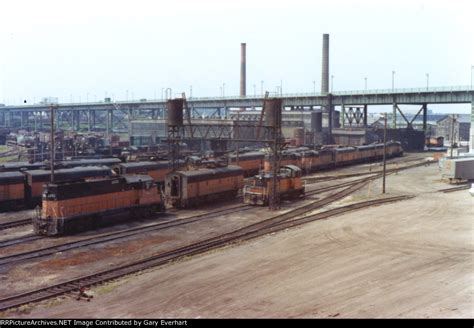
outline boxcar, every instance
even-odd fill
[[[63,182],[46,185],[43,195],[41,214],[33,219],[33,225],[35,234],[48,236],[73,233],[108,224],[115,223],[132,218],[138,218],[165,210],[162,196],[158,187],[151,177],[147,176],[134,175],[75,182]]]
[[[229,199],[237,196],[238,192],[243,187],[243,171],[241,167],[237,166],[227,166],[227,167],[208,169],[202,169],[187,171],[178,171],[170,173],[166,176],[165,190],[167,201],[174,207],[185,208],[214,200],[225,199]]]

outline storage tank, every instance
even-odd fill
[[[168,111],[168,117],[167,122],[168,126],[182,126],[183,124],[183,99],[181,98],[175,98],[177,99],[173,99],[167,100],[166,106]]]
[[[282,117],[282,100],[278,98],[270,98],[266,100],[265,101],[265,126],[270,127],[281,127]]]

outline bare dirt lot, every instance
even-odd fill
[[[52,301],[25,308],[21,311],[6,313],[7,317],[115,317],[119,318],[142,317],[392,317],[474,317],[474,239],[473,234],[474,200],[466,190],[445,194],[436,191],[450,186],[441,181],[436,163],[426,167],[419,167],[391,175],[387,179],[387,191],[390,196],[404,194],[416,195],[413,199],[358,211],[273,234],[248,242],[184,260],[105,284],[88,291],[95,296],[91,302],[78,301],[68,296],[60,302]],[[380,196],[381,179],[376,181],[358,193],[339,202],[330,207]],[[242,212],[240,220],[245,220],[249,212]],[[340,172],[349,173],[355,169],[346,168]]]

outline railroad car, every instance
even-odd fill
[[[355,155],[355,160],[358,162],[365,162],[373,160],[376,158],[375,153],[375,145],[365,145],[361,146],[356,146],[357,151]]]
[[[201,169],[188,171],[177,171],[167,174],[165,182],[165,191],[167,200],[173,207],[184,208],[200,204],[214,200],[223,199],[228,199],[236,197],[239,191],[243,186],[244,171],[241,167],[230,165],[226,167]]]
[[[334,155],[334,165],[337,166],[345,165],[356,162],[356,153],[357,151],[355,147],[341,147],[339,148],[335,148],[333,149]]]
[[[118,164],[122,162],[119,158],[112,157],[110,158],[98,158],[80,159],[72,160],[60,161],[56,163],[55,167],[62,168],[67,168],[87,166],[112,166]]]
[[[283,151],[281,155],[280,162],[280,166],[293,165],[295,166],[302,167],[302,154],[297,152],[291,151]],[[269,172],[271,167],[270,155],[266,155],[268,156],[265,156],[264,167],[264,171]]]
[[[389,141],[391,142],[387,142],[387,156],[389,157],[393,157],[402,156],[403,154],[403,150],[401,146],[401,143],[399,142]]]
[[[123,163],[117,164],[113,166],[113,170],[116,174],[121,175],[129,175],[134,174],[143,175],[143,174],[151,176],[159,185],[163,185],[165,180],[166,175],[171,171],[171,169],[168,161],[156,161],[158,162],[150,161],[145,161],[143,162],[135,162]]]
[[[268,205],[273,183],[273,178],[271,173],[263,173],[258,175],[257,175],[251,179],[250,184],[244,186],[243,195],[244,203],[252,205]],[[278,184],[277,189],[281,198],[292,198],[304,196],[304,187],[301,180],[302,170],[298,167],[293,165],[281,166],[278,176]]]
[[[13,210],[21,208],[24,204],[24,185],[25,177],[23,173],[19,172],[0,172],[0,210],[4,211],[7,210]]]
[[[33,220],[34,234],[52,236],[66,234],[70,234],[121,221],[132,218],[138,218],[151,215],[157,211],[165,211],[162,195],[157,185],[150,176],[130,175],[131,176],[109,177],[109,178],[75,182],[63,182],[46,185],[42,198],[42,210]]]
[[[263,152],[249,152],[247,153],[239,154],[238,163],[237,160],[237,155],[233,154],[229,156],[230,162],[233,165],[237,165],[241,167],[244,171],[244,176],[247,177],[252,176],[258,174],[259,170],[263,168],[263,164],[265,156]]]
[[[10,162],[0,165],[0,172],[4,172],[19,171],[25,170],[38,169],[45,168],[47,164],[40,162],[33,163],[25,162]]]
[[[302,155],[300,168],[306,173],[314,172],[314,171],[330,167],[333,165],[333,151],[329,149],[321,149],[323,150],[316,151],[312,150],[303,152]]]
[[[25,205],[29,207],[40,205],[43,192],[43,188],[44,184],[50,181],[51,174],[50,170],[31,170],[24,172],[25,178],[25,185],[24,190],[25,196]],[[111,170],[108,166],[96,167],[90,166],[92,167],[80,167],[65,169],[60,169],[55,171],[55,181],[60,182],[66,182],[77,181],[87,179],[94,179],[106,177],[111,175]]]

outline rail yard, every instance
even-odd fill
[[[128,222],[83,233],[52,239],[34,235],[31,225],[6,226],[1,230],[0,246],[2,250],[0,261],[2,281],[0,305],[5,316],[82,316],[86,317],[119,316],[123,313],[140,316],[210,316],[327,317],[334,316],[361,317],[373,315],[423,317],[468,316],[473,292],[467,259],[472,250],[467,242],[472,231],[469,221],[473,212],[454,211],[463,201],[472,202],[472,198],[456,186],[448,188],[439,178],[438,166],[426,152],[389,160],[387,166],[389,193],[380,197],[381,166],[377,163],[367,163],[305,176],[306,197],[295,201],[283,201],[280,211],[270,212],[265,208],[246,205],[239,198],[226,201],[219,205],[204,205],[192,210],[172,209],[164,216]],[[1,224],[12,224],[34,214],[27,210],[15,213],[15,220],[3,213]],[[76,297],[79,287],[86,287],[89,294],[95,296],[92,302],[77,302]],[[417,296],[406,304],[399,303],[418,283]],[[432,215],[420,216],[414,214],[418,206],[431,208]],[[437,293],[440,301],[427,308],[422,306],[431,296]],[[215,283],[220,295],[214,290],[203,298],[203,288]],[[293,299],[305,289],[306,301]],[[245,294],[252,295],[250,304],[241,303]],[[392,286],[401,280],[405,289],[398,290]],[[455,288],[456,298],[446,296],[451,293],[450,284]],[[365,303],[364,299],[371,297],[381,301]],[[337,289],[333,295],[322,292],[331,288]],[[409,227],[400,228],[408,220],[413,220]],[[441,270],[446,260],[453,265]],[[275,274],[278,278],[278,284],[270,283]],[[254,263],[260,269],[248,271]],[[194,279],[188,273],[195,272],[199,277]],[[318,263],[334,270],[322,269]],[[340,299],[357,299],[355,303]],[[270,295],[274,302],[264,301]],[[148,282],[155,281],[156,290]],[[196,304],[191,300],[202,297]],[[242,288],[235,288],[237,280]],[[103,312],[96,312],[97,304]],[[449,188],[457,191],[446,193]],[[377,262],[379,269],[372,267]]]
[[[2,15],[0,39],[7,45],[1,54],[0,120],[0,326],[35,322],[3,319],[78,319],[101,325],[100,319],[181,319],[170,321],[148,320],[156,325],[187,325],[186,318],[474,318],[474,66],[470,65],[470,85],[430,86],[430,72],[435,83],[466,79],[466,39],[465,18],[442,25],[452,17],[438,8],[427,21],[430,4],[393,4],[389,9],[364,16],[375,4],[299,5],[272,1],[267,5],[223,3],[208,10],[200,4],[113,3],[60,7],[60,16],[45,12],[46,5],[30,6],[20,21]],[[314,75],[314,29],[331,27],[336,20],[334,70],[330,70],[330,34],[322,33],[320,84]],[[233,50],[240,50],[239,84],[226,60]],[[403,24],[388,24],[388,11],[402,18]],[[420,75],[427,85],[405,88],[404,83],[419,83]],[[103,321],[104,325],[132,324],[125,320]],[[67,321],[43,320],[40,325],[61,325]],[[247,43],[237,43],[243,35],[249,40],[249,64],[247,68]],[[119,6],[127,15],[114,15]],[[364,89],[348,89],[363,82]],[[139,7],[138,17],[127,16]],[[437,32],[427,22],[444,28]],[[207,96],[220,89],[220,97]],[[456,14],[473,12],[456,8]],[[438,32],[445,40],[434,40]],[[399,31],[403,41],[394,38]],[[332,14],[324,14],[333,5]],[[437,49],[432,44],[447,45]]]

